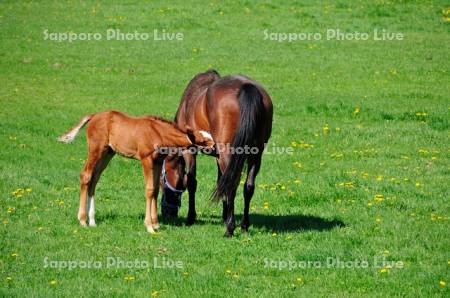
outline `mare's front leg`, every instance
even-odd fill
[[[145,184],[146,210],[145,216],[144,223],[149,233],[155,233],[155,228],[158,229],[159,227],[157,215],[157,208],[156,199],[158,194],[159,188],[159,173],[161,170],[161,166],[154,162],[151,157],[147,157],[140,160],[143,168]]]
[[[196,170],[196,155],[190,154],[184,154],[184,158],[188,168],[187,171],[187,187],[189,198],[188,215],[186,224],[191,225],[195,222],[196,218],[195,198],[195,194],[197,189]]]

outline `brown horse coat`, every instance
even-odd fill
[[[142,165],[145,179],[146,213],[144,222],[148,231],[152,233],[159,228],[157,213],[157,200],[162,161],[166,155],[159,149],[170,147],[181,147],[186,148],[196,145],[208,147],[214,146],[212,140],[205,137],[201,132],[193,131],[187,126],[183,130],[179,129],[175,123],[152,116],[132,117],[117,111],[107,111],[86,116],[71,130],[60,137],[59,141],[67,143],[73,140],[83,126],[89,123],[87,129],[88,157],[85,165],[80,175],[80,204],[78,214],[78,220],[82,226],[87,226],[86,222],[88,209],[90,226],[95,226],[95,215],[94,198],[95,188],[101,174],[115,153],[123,156],[140,160]],[[88,207],[85,205],[88,197]]]
[[[195,76],[186,87],[174,121],[182,128],[189,126],[195,129],[208,131],[214,140],[216,151],[212,154],[216,157],[218,168],[217,186],[213,198],[223,198],[223,219],[227,226],[226,236],[232,236],[234,229],[234,198],[244,164],[247,161],[248,169],[244,191],[245,206],[243,219],[241,223],[242,230],[247,231],[249,224],[249,206],[254,190],[254,181],[260,168],[262,155],[264,147],[271,135],[272,126],[273,108],[271,98],[261,85],[247,77],[241,75],[221,77],[216,71],[211,70]],[[189,194],[188,224],[192,224],[196,218],[195,205],[195,194],[197,185],[196,176],[196,154],[185,153],[182,158],[167,158],[165,166],[166,180],[173,186],[179,189],[187,187]],[[169,188],[165,186],[163,196],[163,214],[176,215],[177,207],[176,201],[180,199],[180,193],[175,193]],[[232,154],[226,147],[240,148],[247,146],[259,149],[257,154]],[[186,164],[187,171],[186,174],[182,168],[175,164]]]

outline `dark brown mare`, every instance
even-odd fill
[[[232,237],[235,227],[234,202],[237,189],[245,162],[247,162],[247,175],[243,190],[245,206],[240,228],[245,232],[249,228],[249,205],[255,189],[255,180],[261,165],[261,160],[264,147],[271,135],[273,111],[271,98],[262,86],[245,76],[228,76],[221,78],[216,71],[212,70],[197,75],[191,80],[184,93],[174,120],[180,128],[189,126],[195,129],[209,132],[215,143],[215,150],[210,155],[215,156],[218,168],[217,186],[213,194],[213,199],[223,199],[223,210],[222,217],[226,225],[226,231],[225,236]],[[192,224],[196,219],[195,202],[195,194],[197,186],[196,173],[196,154],[191,152],[184,152],[182,157],[174,155],[167,157],[164,164],[161,179],[164,186],[162,202],[162,212],[164,216],[176,216],[181,202],[181,193],[187,188],[189,195],[189,206],[187,223]]]

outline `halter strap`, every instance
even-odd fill
[[[167,179],[167,175],[165,167],[165,159],[163,162],[162,169],[162,173],[164,186],[168,188],[173,192],[179,193],[183,193],[185,191],[183,190],[179,190],[172,186]]]

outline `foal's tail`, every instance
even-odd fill
[[[89,122],[94,114],[90,115],[88,115],[82,118],[81,120],[76,126],[66,133],[58,138],[58,141],[66,143],[69,143],[74,140],[76,136],[79,132],[82,127],[88,122]]]
[[[242,152],[245,146],[253,147],[257,145],[258,131],[258,124],[261,124],[264,116],[263,98],[260,92],[254,84],[246,83],[241,86],[238,95],[240,114],[239,122],[232,146],[234,153],[230,155],[229,162],[223,174],[218,181],[217,186],[212,196],[213,200],[219,200],[220,198],[224,198],[228,201],[229,198],[233,197],[238,186],[244,164],[248,157],[248,154]],[[241,151],[236,152],[236,148]]]

